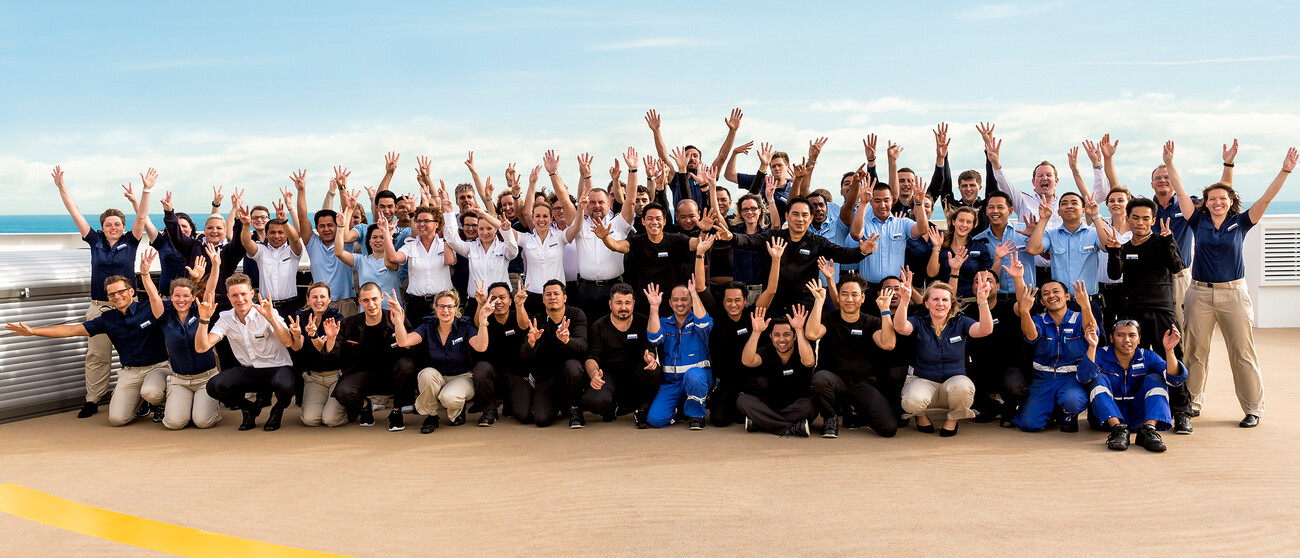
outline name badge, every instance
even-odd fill
[[[187,323],[190,324],[196,323],[197,319],[198,318],[194,317],[190,317],[190,318]]]
[[[463,337],[459,337],[461,338],[457,338],[453,339],[451,344],[454,345],[455,345],[463,341]]]
[[[125,248],[128,246],[125,244],[119,244],[118,246],[113,249],[116,250],[120,250]]]
[[[902,239],[903,235],[902,233],[894,233],[889,237],[893,240],[898,240]]]
[[[981,254],[981,251],[973,251],[969,252],[969,255],[973,257],[982,255]]]
[[[1072,328],[1067,328],[1063,330],[1063,334],[1072,334],[1074,333],[1074,329]]]
[[[254,339],[259,339],[257,340],[265,339],[266,335],[264,334],[256,334],[255,336],[254,334]]]
[[[861,329],[850,329],[850,334],[855,336],[859,336],[863,335],[863,330]]]
[[[664,251],[662,252],[658,252],[657,256],[660,258],[667,258],[668,256],[668,252]]]
[[[517,330],[511,329],[513,330],[507,330],[504,334],[504,336],[512,336],[517,333]]]
[[[787,369],[782,371],[784,376],[789,376],[793,375],[794,371],[793,369]]]
[[[1225,232],[1229,232],[1233,230],[1238,227],[1238,223],[1234,223],[1228,227],[1225,231]]]
[[[1025,252],[1027,248],[1023,245],[1019,246],[1016,246],[1016,251],[1021,252]]]
[[[639,335],[635,333],[629,333],[631,334],[627,334],[626,338],[629,340],[635,340],[639,338]]]
[[[1180,212],[1174,214],[1173,217],[1181,217],[1184,215]]]
[[[962,341],[962,337],[960,336],[953,336],[955,337],[950,337],[949,342],[951,344],[957,343]]]
[[[995,325],[999,323],[999,319],[998,318],[994,318],[992,322]]]
[[[1145,364],[1140,362],[1138,363],[1134,363],[1132,366],[1133,369],[1143,369],[1145,368]]]
[[[149,320],[146,320],[139,325],[140,328],[143,329],[151,325],[153,321]]]
[[[805,248],[806,249],[800,249],[799,252],[801,254],[807,256],[811,254],[810,250]]]
[[[738,335],[743,335],[749,333],[749,330],[746,328],[742,328],[736,331],[737,336]]]
[[[1090,253],[1096,250],[1095,246],[1090,245],[1088,246],[1083,246],[1081,250],[1084,253]]]
[[[553,243],[546,246],[548,248],[553,248],[559,245],[557,244],[559,243]]]

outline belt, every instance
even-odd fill
[[[1056,367],[1047,366],[1034,362],[1032,367],[1037,371],[1049,372],[1061,374],[1073,374],[1077,372],[1078,366],[1076,365],[1071,365]]]
[[[1244,284],[1244,278],[1226,282],[1211,282],[1191,281],[1193,285],[1205,288],[1218,289],[1233,289],[1240,285]]]
[[[277,300],[273,300],[272,303],[275,306],[280,306],[288,304],[296,304],[300,301],[299,297],[293,297],[285,299]]]
[[[584,284],[598,286],[602,287],[608,285],[612,285],[616,283],[621,282],[621,278],[616,277],[611,279],[603,280],[590,280],[580,277],[579,276],[578,281],[580,284]]]
[[[765,289],[763,285],[748,285],[747,290],[751,292],[761,292]]]
[[[663,366],[663,372],[667,374],[683,374],[692,368],[711,368],[711,364],[709,360],[705,360],[693,364],[669,366]]]
[[[427,302],[434,302],[437,295],[436,294],[430,295],[415,295],[408,292],[407,296],[409,300],[414,300],[418,299]]]

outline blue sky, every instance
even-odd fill
[[[925,8],[860,2],[795,4],[674,2],[557,4],[375,3],[7,3],[0,6],[0,66],[9,84],[0,90],[0,213],[57,213],[49,169],[62,162],[73,192],[87,212],[122,203],[116,186],[154,165],[182,207],[203,206],[214,183],[271,193],[297,168],[307,168],[314,198],[335,163],[353,168],[353,184],[374,184],[382,173],[382,152],[395,149],[403,154],[395,190],[409,190],[416,155],[433,156],[435,177],[465,181],[464,152],[474,148],[481,169],[497,175],[512,160],[529,169],[547,148],[558,149],[571,176],[573,156],[588,149],[604,165],[630,144],[645,153],[653,148],[642,115],[650,107],[661,111],[669,144],[699,144],[711,158],[725,130],[721,120],[734,105],[746,111],[739,140],[771,141],[789,153],[802,153],[813,136],[830,135],[815,185],[826,186],[862,161],[861,138],[871,131],[904,144],[903,164],[928,170],[933,161],[932,127],[940,120],[953,123],[953,166],[983,169],[974,123],[992,119],[1005,139],[1003,159],[1012,179],[1026,184],[1031,166],[1045,158],[1063,165],[1066,149],[1110,130],[1120,141],[1120,178],[1144,193],[1162,141],[1174,138],[1185,182],[1198,188],[1215,180],[1221,143],[1240,137],[1237,184],[1252,201],[1274,175],[1288,146],[1300,143],[1300,47],[1293,37],[1295,8],[1281,2],[1065,2],[925,3]],[[1278,199],[1300,200],[1300,185],[1290,185]]]

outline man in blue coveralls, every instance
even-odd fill
[[[1086,331],[1088,345],[1087,356],[1080,364],[1078,376],[1081,381],[1095,381],[1090,395],[1092,412],[1112,430],[1107,442],[1108,449],[1123,451],[1129,447],[1129,426],[1135,419],[1143,422],[1137,431],[1136,444],[1152,452],[1163,452],[1167,449],[1158,432],[1171,429],[1172,423],[1168,386],[1181,386],[1187,377],[1175,353],[1182,337],[1176,326],[1166,330],[1162,340],[1165,356],[1140,347],[1140,324],[1133,320],[1120,320],[1114,327],[1111,337],[1112,345],[1098,350],[1098,338],[1095,328]]]
[[[696,292],[693,278],[688,285],[676,285],[671,292],[669,304],[674,316],[659,318],[658,311],[663,294],[653,282],[644,290],[648,303],[647,340],[654,345],[662,347],[663,378],[658,391],[649,408],[647,420],[651,427],[660,428],[672,424],[679,408],[683,407],[691,430],[702,430],[705,425],[706,399],[712,380],[708,340],[713,324]]]
[[[1094,320],[1086,286],[1082,280],[1074,282],[1074,294],[1080,313],[1066,307],[1069,298],[1066,285],[1058,280],[1048,280],[1036,292],[1046,311],[1037,315],[1030,314],[1035,295],[1021,282],[1017,282],[1018,305],[1016,309],[1021,319],[1021,329],[1026,341],[1034,344],[1033,377],[1029,386],[1027,398],[1015,420],[1016,426],[1025,431],[1037,431],[1045,428],[1058,407],[1064,411],[1060,428],[1062,432],[1078,432],[1078,415],[1086,408],[1087,396],[1084,386],[1077,377],[1078,369],[1087,349],[1084,331]]]

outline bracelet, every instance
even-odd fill
[[[222,205],[220,203],[214,202],[210,205],[214,208],[218,208]]]
[[[152,188],[147,188],[142,190],[143,193],[148,193],[152,191]]]
[[[210,319],[202,319],[202,317],[199,321],[200,324],[204,324],[205,325],[210,323]]]
[[[888,316],[892,315],[892,311],[888,310],[886,310],[881,312],[881,316]]]
[[[483,322],[478,324],[479,327],[485,327],[489,325],[488,322]]]
[[[1231,168],[1235,166],[1235,164],[1233,163],[1228,163],[1224,162],[1223,165],[1225,167]]]
[[[959,278],[959,275],[955,274],[950,274],[949,278]]]
[[[989,305],[987,301],[981,301],[977,303],[977,306],[982,307],[986,307]]]
[[[1290,174],[1292,171],[1284,169],[1282,169],[1282,172]]]
[[[557,173],[555,172],[551,172],[550,171],[549,176],[556,176]]]
[[[581,179],[587,179],[587,180],[591,179],[591,175],[587,175],[589,176],[581,177],[579,178]]]
[[[706,255],[698,254],[696,256],[697,259],[704,259]]]
[[[637,173],[638,171],[638,169],[634,168],[633,169],[629,169],[628,172],[630,174]]]

